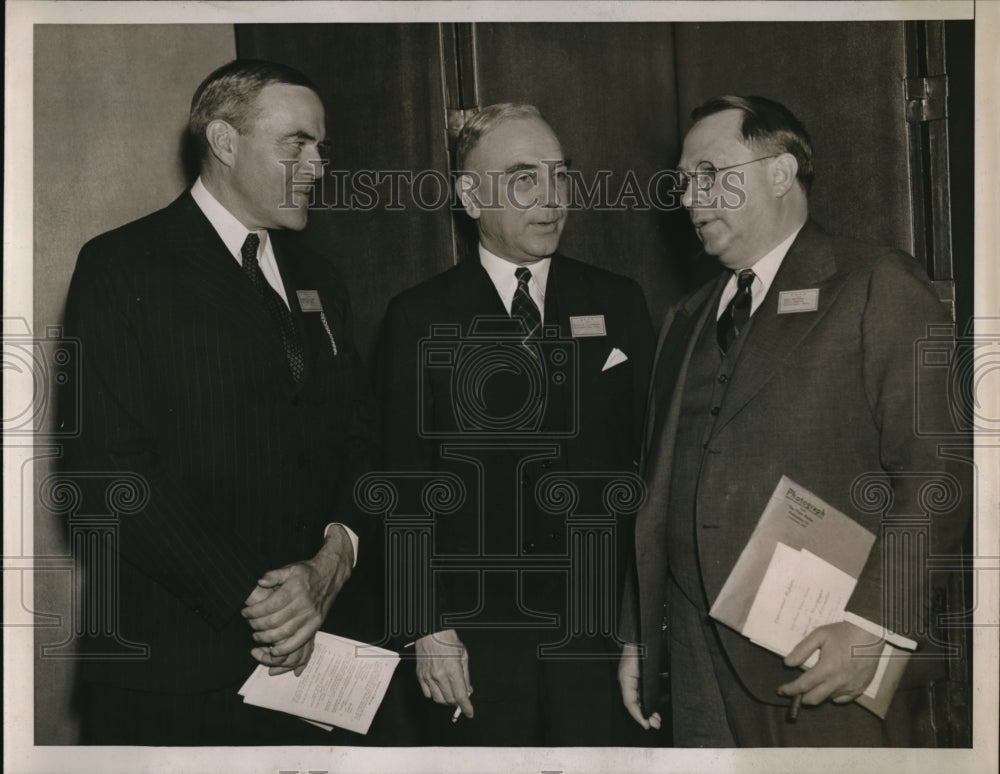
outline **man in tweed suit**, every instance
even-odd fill
[[[323,107],[313,84],[297,70],[271,63],[239,59],[212,72],[194,94],[188,131],[199,152],[200,177],[169,207],[91,240],[81,251],[67,300],[66,331],[81,343],[82,434],[67,449],[68,474],[133,472],[149,487],[148,502],[119,525],[120,596],[116,635],[149,646],[148,658],[128,661],[99,659],[85,646],[81,656],[79,697],[84,743],[157,745],[330,743],[331,737],[290,717],[244,705],[236,691],[258,662],[275,673],[303,670],[312,652],[314,636],[350,575],[365,538],[365,520],[353,504],[353,481],[373,463],[376,413],[352,338],[350,309],[343,283],[325,259],[289,245],[280,232],[303,229],[325,134]],[[104,496],[80,476],[85,505]]]
[[[708,612],[783,474],[874,532],[876,540],[846,610],[864,620],[900,633],[906,609],[891,599],[922,608],[919,590],[926,580],[901,573],[896,581],[882,534],[887,518],[926,511],[921,485],[932,480],[956,492],[952,508],[929,519],[931,554],[955,553],[966,523],[962,475],[929,437],[916,433],[914,348],[932,325],[949,319],[919,263],[902,252],[830,236],[808,217],[807,197],[812,178],[812,147],[802,124],[782,105],[760,97],[720,97],[699,107],[683,144],[679,170],[687,177],[682,200],[706,250],[728,270],[673,307],[664,322],[655,360],[647,419],[644,473],[650,493],[636,520],[636,569],[624,599],[622,634],[629,640],[618,672],[622,696],[631,714],[643,727],[658,726],[659,671],[670,671],[673,737],[676,746],[866,746],[926,744],[912,718],[936,660],[914,659],[885,721],[852,702],[872,681],[878,659],[859,656],[854,646],[870,646],[880,638],[847,620],[815,628],[783,660],[708,617]],[[944,378],[922,381],[921,409],[943,427],[949,418]],[[856,482],[869,479],[892,496],[883,514],[866,511],[856,494]],[[786,722],[786,707],[794,696],[805,705],[797,722]],[[663,623],[669,638],[669,663],[660,650]],[[803,673],[800,668],[815,650],[819,662]]]

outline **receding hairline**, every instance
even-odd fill
[[[490,138],[499,131],[518,124],[534,124],[543,128],[547,131],[561,148],[561,142],[550,125],[544,119],[536,117],[525,117],[521,118],[512,118],[490,128],[488,132],[484,133],[478,140],[468,153],[466,157],[466,166],[469,166],[469,162],[479,153],[488,142]]]
[[[456,164],[459,172],[468,171],[469,162],[486,138],[502,127],[517,122],[526,122],[535,121],[545,127],[561,146],[558,137],[550,124],[545,119],[537,107],[528,103],[507,102],[493,104],[485,107],[470,118],[460,132],[456,149]]]
[[[248,126],[252,126],[260,119],[264,112],[264,108],[261,104],[261,100],[263,96],[268,90],[284,89],[298,89],[310,93],[315,99],[325,113],[325,107],[319,94],[314,88],[302,85],[276,81],[265,84],[255,96],[247,108],[246,121]]]
[[[713,116],[722,115],[734,111],[739,114],[736,126],[736,139],[742,146],[752,150],[769,152],[788,153],[796,159],[797,165],[796,179],[808,195],[815,173],[812,142],[807,129],[799,118],[782,103],[762,96],[745,96],[728,94],[712,97],[691,111],[693,122],[691,129]]]

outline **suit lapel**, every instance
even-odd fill
[[[170,269],[186,280],[192,298],[199,300],[201,308],[225,324],[233,326],[243,337],[251,339],[266,357],[287,369],[287,359],[279,329],[236,260],[229,252],[221,238],[189,194],[185,192],[170,207],[171,217],[161,239],[164,254],[177,263]],[[289,294],[286,281],[286,295],[295,310],[294,292]],[[283,280],[286,272],[279,262]],[[289,372],[289,384],[293,383]]]
[[[580,279],[564,257],[556,253],[551,259],[545,293],[544,326],[558,326],[560,339],[575,342],[575,376],[560,387],[550,385],[550,389],[575,390],[576,400],[572,399],[572,393],[564,394],[556,404],[562,410],[561,427],[578,427],[578,416],[574,417],[571,412],[578,412],[580,397],[583,391],[581,382],[596,373],[600,366],[594,364],[591,354],[593,347],[587,347],[588,339],[573,339],[569,320],[570,316],[587,314],[595,311],[594,303]],[[568,451],[570,444],[562,444],[563,454]]]
[[[447,302],[459,312],[459,319],[466,320],[469,327],[477,317],[509,317],[500,297],[488,274],[475,256],[458,264],[455,269],[455,285],[448,293]]]
[[[636,518],[636,561],[640,578],[655,578],[654,583],[661,583],[665,573],[665,545],[668,519],[663,517],[667,507],[683,387],[700,330],[712,314],[726,277],[722,274],[717,280],[706,284],[683,303],[665,320],[657,350],[647,416],[647,435],[644,443],[640,471],[647,484],[647,498]],[[650,622],[643,622],[644,630]]]
[[[569,322],[570,310],[577,314],[586,314],[581,310],[586,307],[588,299],[584,289],[573,273],[569,271],[564,259],[557,254],[552,257],[546,284],[544,318],[544,325],[558,325],[560,329],[560,336],[566,338],[572,337]]]
[[[726,281],[726,275],[721,275],[716,281],[708,283],[691,296],[665,320],[654,361],[655,365],[651,384],[647,414],[647,432],[642,454],[662,454],[661,450],[651,447],[657,440],[669,436],[668,444],[672,450],[672,440],[680,404],[680,398],[689,363],[695,346],[697,333],[705,323]],[[673,428],[664,432],[665,424]]]
[[[835,256],[818,225],[810,222],[805,225],[786,255],[765,300],[755,314],[732,371],[731,380],[715,427],[716,431],[726,425],[762,388],[789,358],[794,358],[794,350],[827,313],[843,285],[844,277],[837,274]],[[784,291],[814,289],[818,289],[818,310],[811,312],[778,314],[779,296]]]

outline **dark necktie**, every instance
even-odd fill
[[[518,267],[515,271],[515,276],[518,282],[517,288],[512,299],[511,316],[522,320],[526,333],[525,340],[538,337],[542,323],[540,311],[530,295],[528,288],[528,283],[532,275],[530,270],[525,267]]]
[[[256,233],[249,233],[241,249],[244,272],[260,296],[268,313],[280,327],[281,337],[293,378],[297,384],[302,381],[305,369],[303,346],[296,330],[293,317],[289,308],[263,275],[257,257],[260,239]]]
[[[742,269],[737,276],[737,291],[723,312],[717,323],[717,342],[724,355],[738,336],[749,320],[752,306],[752,295],[751,288],[755,275],[752,269]]]

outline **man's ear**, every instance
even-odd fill
[[[783,153],[775,158],[772,165],[772,183],[774,195],[779,198],[785,196],[791,188],[795,185],[798,168],[798,164],[793,154],[789,153]]]
[[[463,207],[471,219],[479,219],[481,212],[481,207],[476,193],[478,186],[475,175],[468,173],[461,173],[456,180],[456,193]]]
[[[213,155],[225,166],[232,166],[235,160],[238,139],[238,133],[232,125],[221,119],[215,119],[209,123],[205,130],[207,142]]]

